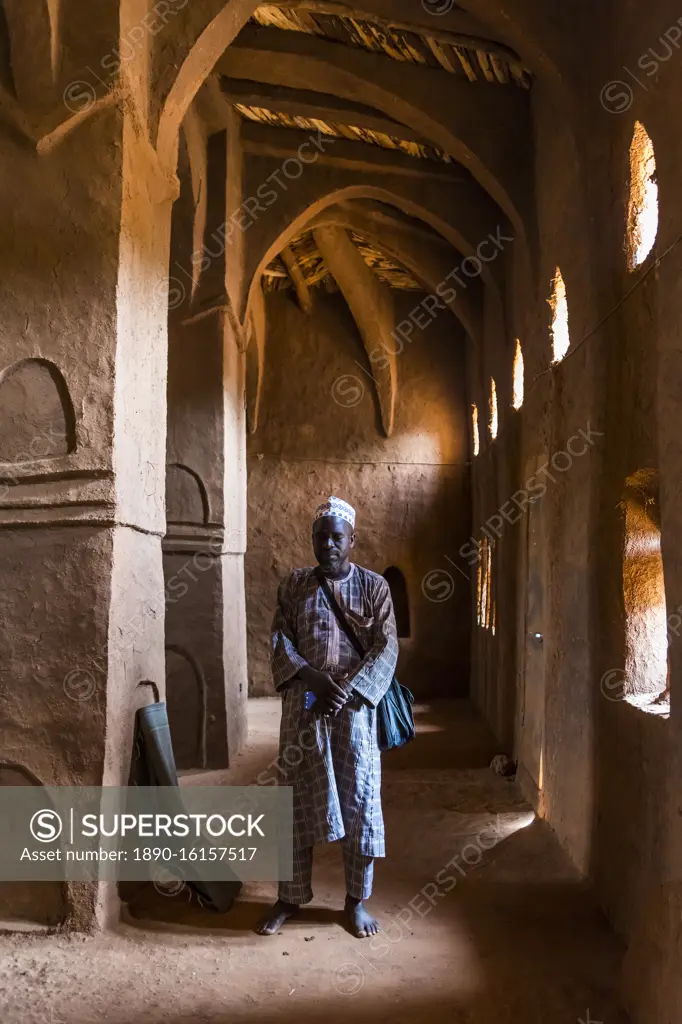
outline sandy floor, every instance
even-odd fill
[[[274,896],[274,886],[247,884],[237,907],[224,918],[188,904],[186,893],[167,898],[148,887],[126,911],[126,920],[116,932],[92,937],[0,935],[0,1021],[4,1024],[161,1024],[239,1024],[243,1022],[335,1022],[366,1019],[406,1022],[488,1024],[612,1024],[622,1021],[614,997],[621,952],[548,828],[534,819],[512,782],[496,777],[486,766],[496,750],[481,723],[464,704],[443,702],[419,709],[419,736],[411,746],[384,758],[384,794],[389,856],[377,865],[373,910],[382,918],[383,934],[371,940],[357,941],[345,931],[337,913],[344,897],[340,851],[333,845],[320,850],[316,862],[314,905],[274,938],[260,938],[250,928]],[[277,701],[253,701],[250,745],[230,772],[185,779],[184,784],[222,781],[244,783],[252,780],[276,753]]]

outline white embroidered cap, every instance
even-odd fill
[[[337,517],[346,521],[354,528],[355,522],[356,513],[354,508],[349,504],[343,500],[334,496],[330,496],[325,502],[318,506],[315,512],[313,521],[323,517]]]

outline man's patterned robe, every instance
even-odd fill
[[[329,580],[330,587],[366,653],[362,661],[339,625],[311,568],[294,570],[280,585],[272,632],[272,664],[275,687],[283,696],[280,738],[280,784],[294,787],[294,848],[342,839],[356,852],[373,857],[385,856],[384,827],[380,796],[381,768],[377,736],[376,707],[393,679],[398,653],[396,628],[389,586],[382,576],[353,564],[347,577],[340,581]],[[304,710],[305,683],[293,677],[305,663],[344,681],[356,694],[337,715],[324,716]]]

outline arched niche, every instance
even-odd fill
[[[171,736],[177,769],[186,770],[203,768],[206,764],[206,684],[200,667],[195,659],[187,650],[175,645],[167,645],[166,650],[166,699]]]
[[[0,373],[0,462],[11,463],[35,462],[60,457],[75,451],[76,445],[75,415],[68,388],[60,371],[53,363],[41,358],[28,358],[13,364]]]
[[[188,467],[178,463],[172,463],[167,466],[166,487],[166,510],[167,524],[182,524],[205,525],[209,522],[209,509],[208,498],[205,486],[199,474]]]
[[[0,881],[0,928],[4,927],[10,930],[20,931],[38,927],[56,927],[62,924],[67,915],[68,902],[65,883],[53,881],[26,881],[6,882]],[[0,787],[23,787],[27,786],[42,787],[40,780],[22,765],[0,761]],[[50,806],[50,801],[46,797],[46,806]]]
[[[402,571],[397,566],[390,566],[384,571],[383,575],[387,582],[391,593],[396,623],[398,638],[409,638],[411,634],[410,611],[406,579]]]

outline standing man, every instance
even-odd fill
[[[345,911],[350,929],[358,938],[374,935],[380,927],[362,904],[372,894],[373,858],[385,856],[385,837],[380,795],[381,768],[377,734],[376,708],[392,681],[399,652],[389,585],[382,576],[353,564],[349,556],[355,544],[355,511],[347,502],[332,496],[315,511],[312,535],[313,548],[319,567],[366,654],[361,658],[337,621],[313,568],[294,569],[280,585],[272,632],[272,661],[275,689],[283,695],[280,743],[282,785],[293,786],[294,825],[293,880],[280,882],[277,901],[256,929],[261,934],[273,934],[313,898],[311,883],[314,843],[342,841],[346,883]],[[305,709],[305,692],[312,692],[315,699],[310,711]],[[295,764],[290,765],[284,755],[293,751]]]

